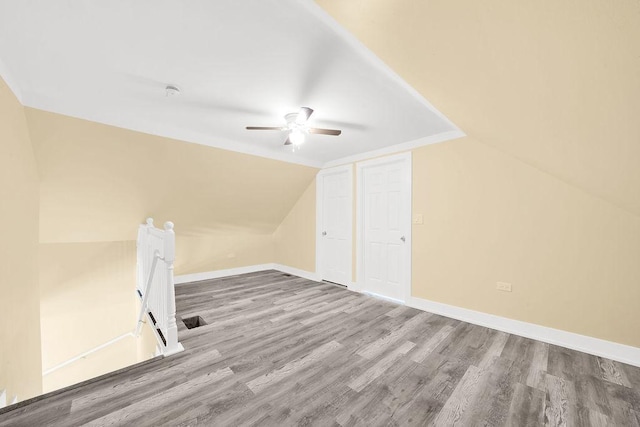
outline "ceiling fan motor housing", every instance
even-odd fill
[[[289,113],[285,115],[285,120],[287,124],[287,129],[292,130],[298,130],[303,132],[308,133],[308,131],[307,126],[303,123],[299,123],[298,120],[298,114],[300,113]]]
[[[306,107],[301,107],[300,111],[298,112],[289,113],[284,116],[286,123],[286,127],[246,127],[247,130],[277,130],[286,131],[289,133],[284,145],[291,145],[298,146],[304,142],[305,136],[311,133],[316,134],[332,135],[337,136],[341,134],[341,130],[314,128],[310,128],[306,122],[313,113],[313,109]]]

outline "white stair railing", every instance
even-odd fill
[[[153,218],[148,218],[145,224],[139,226],[137,242],[137,292],[142,301],[135,333],[136,337],[140,334],[145,316],[147,316],[156,335],[163,355],[170,355],[182,351],[183,347],[178,341],[177,327],[175,316],[176,311],[174,281],[175,239],[174,225],[170,222],[164,223],[164,231],[153,226]]]

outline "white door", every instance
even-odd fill
[[[320,171],[317,177],[317,201],[318,205],[317,220],[317,269],[321,279],[348,286],[351,281],[352,249],[352,166],[348,166],[329,169]]]
[[[405,301],[410,294],[411,226],[411,160],[410,153],[397,155],[358,164],[359,218],[360,229],[359,244],[359,263],[360,267],[358,279],[360,290],[398,301]]]

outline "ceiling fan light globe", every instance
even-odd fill
[[[293,145],[298,146],[302,144],[302,142],[303,144],[305,139],[304,134],[301,130],[297,129],[293,129],[295,130],[292,130],[289,136],[289,139]]]

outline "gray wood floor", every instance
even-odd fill
[[[640,369],[608,360],[381,301],[328,284],[320,284],[274,271],[269,271],[178,286],[177,291],[178,314],[183,317],[200,314],[209,324],[189,331],[179,319],[179,335],[186,352],[110,375],[82,387],[71,388],[0,414],[0,425],[31,426],[117,425],[152,426],[311,425],[374,426],[381,425],[494,426],[561,425],[576,426],[603,425],[640,426]]]

